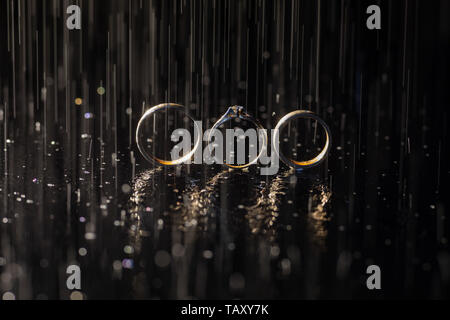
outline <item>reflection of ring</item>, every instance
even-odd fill
[[[248,163],[241,165],[224,164],[232,168],[244,168],[256,163],[266,148],[268,139],[266,130],[264,128],[259,122],[246,112],[245,108],[241,106],[233,106],[229,107],[225,114],[217,121],[211,129],[208,138],[208,143],[210,142],[212,137],[212,133],[217,129],[224,123],[233,119],[237,118],[248,121],[254,124],[257,128],[259,132],[262,132],[263,139],[261,148],[259,153],[257,157]]]
[[[313,167],[321,163],[326,157],[330,149],[331,145],[331,132],[329,128],[325,122],[318,116],[311,111],[303,110],[296,110],[284,116],[278,123],[275,128],[274,137],[274,148],[278,155],[280,159],[288,165],[297,169],[308,168]],[[279,135],[281,130],[289,121],[294,120],[299,118],[312,119],[318,122],[324,128],[326,135],[326,140],[325,145],[322,150],[317,156],[310,160],[302,161],[296,161],[292,159],[286,157],[279,149]]]
[[[188,115],[184,106],[178,104],[170,103],[163,103],[155,106],[146,111],[139,121],[137,126],[136,133],[136,142],[139,150],[146,160],[157,164],[168,165],[177,165],[182,163],[188,160],[192,157],[196,150],[200,146],[201,138],[199,134],[195,142],[194,147],[190,152],[176,160],[164,160],[157,157],[146,152],[144,148],[141,144],[139,140],[139,133],[141,128],[144,121],[152,115],[159,111],[166,109],[172,109],[181,111],[185,113],[188,118],[194,122],[196,128],[200,133],[200,129],[194,119]]]

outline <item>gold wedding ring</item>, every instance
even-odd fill
[[[212,137],[212,133],[220,127],[224,123],[232,120],[238,118],[249,122],[253,124],[257,127],[259,133],[263,132],[262,133],[262,145],[259,153],[255,159],[251,160],[249,163],[241,165],[234,165],[225,163],[228,167],[235,168],[245,168],[251,165],[256,163],[263,153],[267,146],[268,140],[267,133],[263,126],[257,120],[247,113],[244,107],[240,106],[233,106],[228,108],[228,109],[225,113],[212,127],[208,137],[208,143],[210,143]]]
[[[331,132],[329,128],[325,122],[318,116],[311,111],[303,110],[297,110],[292,112],[291,112],[280,119],[275,128],[275,131],[273,137],[274,148],[279,157],[283,162],[292,167],[296,169],[301,169],[310,168],[316,166],[325,160],[327,156],[331,146]],[[279,144],[279,138],[280,132],[288,122],[299,118],[315,120],[318,123],[324,128],[326,135],[326,141],[324,146],[320,153],[317,156],[310,160],[302,161],[297,161],[293,159],[287,157],[280,151]]]
[[[137,126],[136,133],[136,142],[139,150],[145,159],[156,164],[164,165],[169,166],[182,164],[191,158],[194,154],[196,150],[200,145],[201,141],[201,136],[199,135],[196,140],[193,148],[190,152],[183,156],[175,160],[167,160],[161,159],[153,155],[149,154],[141,144],[139,140],[139,134],[142,129],[144,121],[148,119],[157,112],[159,111],[171,109],[179,111],[185,113],[188,118],[194,122],[196,129],[200,132],[198,125],[194,119],[186,112],[186,108],[182,105],[171,103],[165,103],[154,106],[145,112],[139,121]]]

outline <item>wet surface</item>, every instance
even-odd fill
[[[371,33],[361,26],[365,26],[365,1],[299,2],[224,1],[198,2],[101,1],[83,2],[83,30],[70,33],[64,26],[62,1],[51,1],[33,6],[15,1],[1,2],[1,24],[0,57],[9,63],[1,67],[0,122],[0,297],[22,299],[56,299],[279,298],[449,298],[450,273],[448,201],[449,157],[448,130],[448,18],[438,15],[449,7],[444,3],[429,4],[419,1],[382,1],[383,30]],[[262,176],[257,165],[242,171],[216,165],[184,165],[177,167],[155,167],[142,158],[134,142],[136,125],[144,110],[165,100],[184,104],[207,129],[233,104],[243,105],[270,130],[284,114],[296,109],[314,110],[332,128],[332,147],[328,159],[318,167],[298,173],[282,165],[276,176]],[[66,289],[66,267],[72,264],[80,265],[82,275],[81,295]],[[373,263],[382,269],[382,291],[368,291],[366,268]],[[313,139],[307,139],[311,149],[317,148]],[[314,137],[313,127],[304,136]]]
[[[40,157],[40,139],[18,139],[8,144],[9,174],[2,178],[3,215],[2,220],[2,289],[23,298],[68,298],[65,269],[70,264],[80,264],[82,271],[82,291],[86,298],[347,298],[394,296],[413,296],[445,290],[444,278],[448,261],[445,238],[436,241],[439,224],[444,224],[443,205],[435,194],[430,196],[418,213],[397,211],[398,199],[389,191],[389,185],[396,187],[391,174],[381,172],[379,185],[373,185],[375,197],[350,187],[360,179],[348,180],[352,167],[345,168],[339,173],[323,178],[323,168],[301,172],[282,167],[276,176],[261,176],[256,166],[243,171],[220,166],[195,165],[146,169],[137,164],[135,178],[131,179],[132,167],[126,156],[117,157],[117,166],[94,168],[89,157],[81,167],[78,182],[73,181],[58,164],[66,151],[59,143],[50,144],[46,161]],[[370,294],[365,287],[365,268],[372,263],[380,264],[384,271],[384,294]],[[330,159],[352,158],[335,147]],[[128,174],[115,183],[114,175],[116,171]],[[87,151],[90,143],[87,139],[84,143]]]

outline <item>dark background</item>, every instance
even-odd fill
[[[82,271],[82,294],[84,299],[137,298],[309,298],[448,298],[450,274],[448,203],[449,153],[448,132],[450,9],[449,1],[220,1],[143,1],[65,1],[5,0],[0,2],[0,139],[1,152],[0,169],[0,293],[3,298],[30,299],[59,299],[78,298],[66,288],[66,267],[78,263]],[[287,112],[304,108],[316,112],[330,125],[334,137],[329,159],[317,168],[296,174],[284,168],[274,177],[260,177],[257,167],[246,172],[226,170],[222,167],[197,165],[156,169],[141,157],[134,143],[135,128],[143,110],[165,101],[183,104],[208,128],[230,105],[241,104],[269,129]],[[382,270],[382,291],[366,290],[366,267],[377,263]],[[67,30],[65,8],[72,3],[82,7],[82,30]],[[366,8],[373,3],[381,6],[381,30],[366,29]]]

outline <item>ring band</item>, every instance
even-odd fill
[[[312,112],[307,110],[297,110],[292,112],[291,112],[280,119],[275,128],[274,137],[274,148],[279,157],[283,162],[292,167],[297,169],[301,169],[310,168],[316,166],[325,160],[326,156],[327,156],[331,146],[331,132],[329,128],[325,122],[318,116]],[[294,120],[299,118],[308,119],[312,119],[316,121],[324,128],[326,135],[326,140],[325,145],[321,151],[317,156],[310,160],[302,161],[297,161],[286,157],[279,149],[279,135],[281,130],[289,121]]]
[[[259,122],[259,121],[254,118],[246,112],[245,108],[241,106],[233,106],[228,108],[226,112],[212,127],[208,137],[208,145],[211,140],[214,130],[218,129],[222,124],[231,120],[237,118],[248,121],[252,123],[257,127],[258,131],[263,132],[263,141],[258,156],[250,162],[246,164],[240,165],[235,165],[224,163],[226,166],[233,168],[245,168],[257,162],[263,153],[266,148],[268,141],[267,133],[263,126]]]
[[[136,142],[139,150],[145,159],[156,164],[166,165],[168,166],[181,164],[190,159],[194,154],[196,150],[200,145],[201,139],[200,134],[197,138],[195,142],[194,147],[190,152],[176,160],[164,160],[157,157],[148,153],[140,143],[139,140],[139,133],[141,129],[143,122],[152,115],[159,111],[166,109],[173,109],[181,111],[185,113],[188,118],[194,122],[196,129],[200,132],[198,125],[194,119],[186,112],[186,108],[182,105],[171,103],[165,103],[154,106],[145,112],[139,121],[137,126],[136,133]]]

